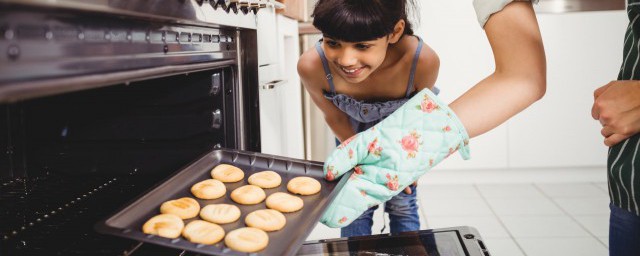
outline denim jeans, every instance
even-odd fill
[[[407,194],[403,191],[385,203],[385,212],[389,213],[390,223],[390,232],[394,233],[419,230],[420,226],[418,211],[418,207],[416,203],[416,195],[417,193],[415,185],[410,185],[413,194]],[[374,211],[379,207],[375,206],[366,211],[349,225],[341,229],[341,237],[363,236],[372,234],[373,216]]]
[[[618,207],[610,203],[611,214],[610,212],[609,244],[609,252],[610,256],[636,256],[640,255],[640,217],[624,209]]]

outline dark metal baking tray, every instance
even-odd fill
[[[324,179],[321,162],[299,160],[283,157],[250,152],[222,149],[211,152],[197,160],[133,201],[110,217],[96,224],[95,228],[98,232],[137,240],[169,247],[181,249],[209,255],[294,255],[318,222],[325,210],[348,179],[348,175],[344,175],[339,181],[329,182]],[[183,238],[171,239],[145,234],[141,231],[144,223],[150,218],[160,213],[159,209],[161,204],[166,201],[183,197],[191,197],[197,200],[203,208],[206,204],[221,203],[228,203],[238,205],[242,213],[240,219],[233,223],[221,225],[227,233],[238,228],[245,227],[244,219],[247,214],[255,210],[267,208],[264,202],[254,205],[240,205],[232,201],[229,196],[234,189],[247,184],[246,180],[252,174],[264,170],[271,170],[280,174],[282,178],[282,183],[279,187],[265,190],[267,196],[276,192],[287,192],[286,185],[289,180],[298,176],[306,176],[316,178],[322,184],[322,189],[318,194],[307,196],[300,196],[304,202],[304,206],[300,211],[292,213],[286,213],[287,224],[283,229],[273,232],[268,232],[269,238],[269,245],[261,251],[254,253],[246,253],[234,251],[226,247],[223,241],[213,245],[205,245],[192,243]],[[243,181],[232,183],[226,183],[227,192],[224,197],[213,200],[206,200],[195,198],[190,192],[191,186],[200,181],[211,178],[210,173],[211,169],[221,163],[231,164],[240,168],[246,173]],[[199,218],[186,219],[184,224]]]

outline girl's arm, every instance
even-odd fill
[[[313,101],[324,114],[324,119],[335,135],[341,142],[351,137],[356,134],[353,130],[347,115],[336,107],[335,105],[324,97],[322,90],[324,83],[326,83],[326,79],[323,73],[319,57],[312,48],[313,51],[308,51],[300,57],[297,67],[302,83]]]
[[[492,15],[487,22],[484,27],[494,55],[496,67],[494,73],[477,84],[449,105],[463,123],[470,137],[474,137],[484,133],[496,127],[538,100],[544,95],[546,88],[546,63],[543,45],[537,22],[531,3],[527,2],[513,2],[506,6],[503,10]]]

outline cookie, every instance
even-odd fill
[[[251,175],[248,179],[248,183],[265,189],[278,187],[281,183],[281,178],[279,174],[273,171],[263,171],[261,172],[255,173]]]
[[[153,217],[146,222],[143,226],[143,233],[148,234],[157,235],[162,237],[171,238],[175,238],[179,237],[184,227],[183,220],[179,217],[175,215],[171,214],[161,214]]]
[[[297,211],[303,208],[304,202],[300,197],[294,196],[284,192],[277,192],[270,195],[266,200],[266,207],[282,212],[286,213],[293,212]]]
[[[221,164],[212,169],[211,174],[213,178],[225,183],[236,182],[242,180],[244,177],[244,172],[240,169],[237,167],[231,165],[225,164]]]
[[[234,222],[240,218],[241,212],[237,206],[229,204],[211,204],[202,208],[200,213],[200,217],[205,220],[218,224],[225,224],[229,223]]]
[[[297,177],[290,180],[287,185],[287,188],[291,193],[303,195],[312,195],[317,193],[321,190],[321,185],[319,181],[313,178],[307,177]]]
[[[284,215],[280,212],[275,210],[269,209],[262,209],[251,212],[245,218],[245,222],[247,226],[257,228],[268,232],[272,231],[276,231],[282,229],[286,223],[286,219]]]
[[[256,252],[261,250],[265,248],[268,244],[269,238],[266,232],[257,228],[249,227],[239,228],[228,233],[225,238],[225,245],[231,249],[242,252]]]
[[[183,219],[188,219],[197,216],[200,210],[200,205],[195,199],[187,197],[182,198],[168,201],[163,203],[160,208],[160,212],[164,214],[172,214],[177,216]]]
[[[216,224],[201,220],[194,220],[187,224],[183,230],[182,235],[191,242],[196,243],[210,245],[214,244],[222,240],[225,234],[225,232],[223,228]]]
[[[232,200],[240,204],[247,205],[257,204],[261,202],[265,199],[266,195],[263,189],[257,186],[253,185],[244,185],[232,191],[230,196]]]
[[[221,197],[225,195],[226,191],[226,187],[221,181],[213,179],[208,179],[195,184],[191,187],[191,191],[194,196],[201,199],[216,199]]]

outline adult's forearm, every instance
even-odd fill
[[[462,122],[471,138],[482,134],[496,127],[523,110],[542,97],[544,93],[544,83],[530,79],[504,76],[497,74],[493,74],[479,83],[449,105]]]
[[[484,28],[493,51],[496,67],[495,72],[483,80],[449,105],[462,121],[471,138],[484,133],[496,127],[523,110],[542,97],[546,89],[546,62],[543,44],[535,15],[531,4],[527,2],[512,2],[501,11],[492,15]]]

